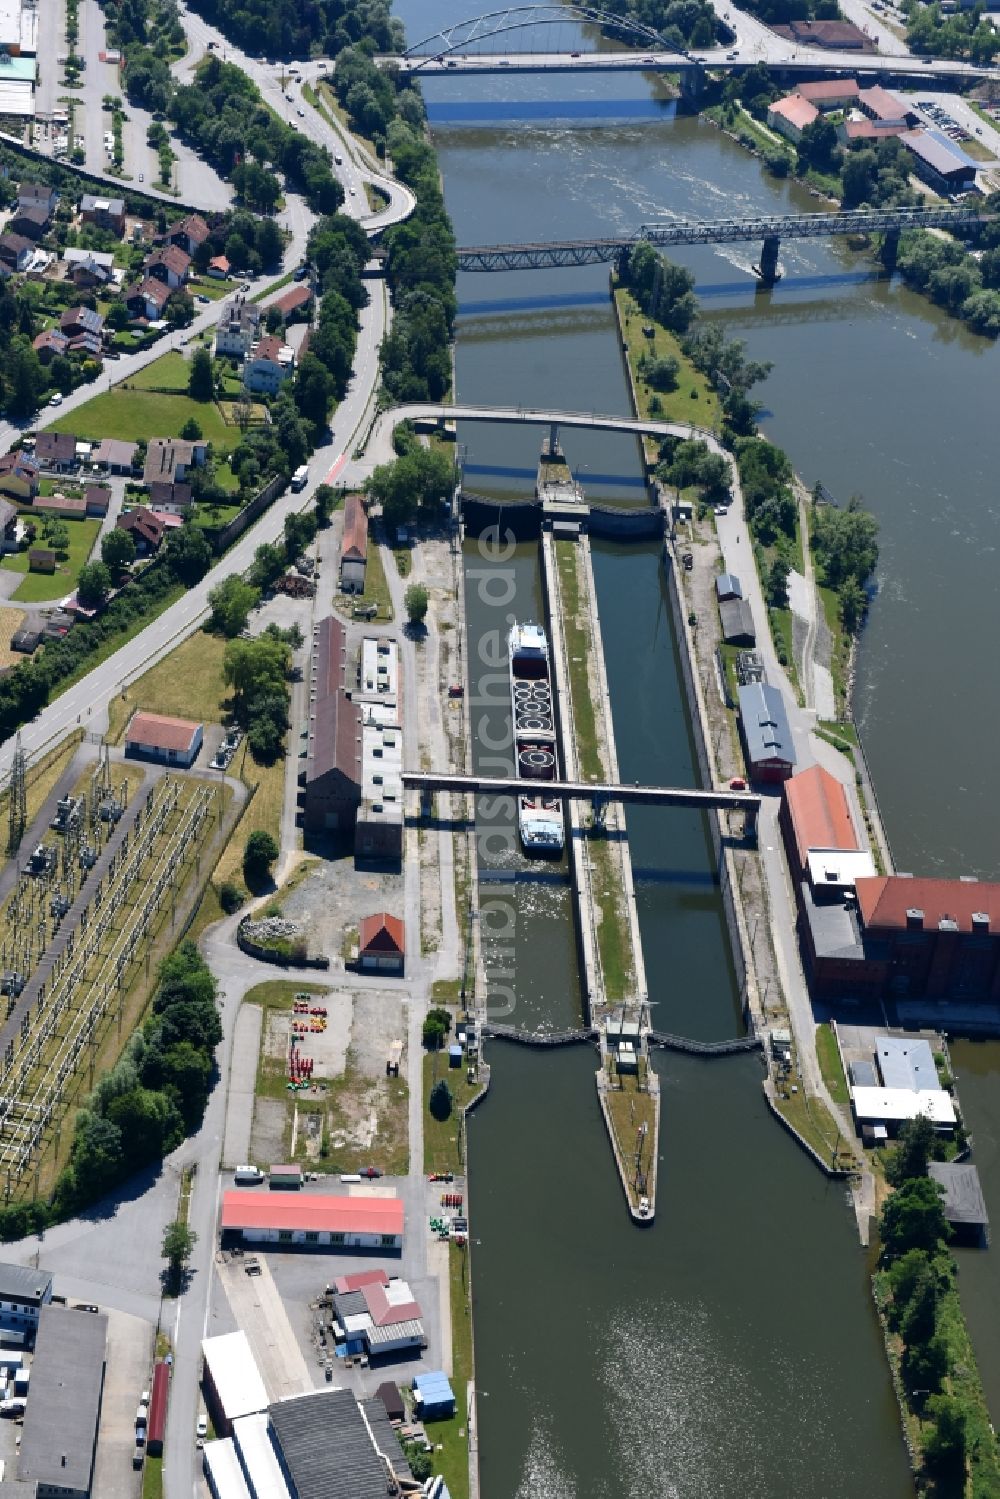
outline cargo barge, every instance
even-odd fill
[[[515,624],[511,628],[508,639],[513,732],[517,774],[520,778],[540,783],[538,793],[519,795],[517,809],[519,835],[524,853],[530,857],[559,857],[566,841],[562,801],[544,793],[544,783],[559,779],[559,771],[548,641],[544,628],[534,624]]]

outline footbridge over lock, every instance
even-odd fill
[[[470,795],[537,795],[542,784],[547,795],[590,801],[596,821],[600,822],[605,807],[613,802],[629,805],[666,806],[701,810],[738,811],[744,815],[744,828],[747,838],[755,838],[761,799],[756,793],[725,788],[704,789],[624,784],[605,784],[566,780],[540,782],[516,777],[497,777],[454,773],[404,772],[401,777],[404,789],[420,791],[422,814],[429,815],[434,795],[442,791]]]
[[[970,233],[987,220],[974,208],[941,206],[928,208],[907,208],[764,216],[710,220],[678,220],[642,226],[631,235],[548,242],[468,246],[457,249],[458,270],[470,272],[552,269],[611,262],[624,267],[635,249],[644,242],[658,248],[760,241],[762,249],[756,272],[762,285],[772,285],[778,277],[778,258],[781,240],[881,235],[880,260],[887,271],[894,270],[901,233],[909,229],[943,228],[960,235]]]

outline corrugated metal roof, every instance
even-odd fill
[[[18,1465],[19,1479],[86,1492],[90,1489],[100,1410],[107,1336],[107,1317],[50,1305],[41,1309],[31,1373],[31,1392],[25,1416]]]
[[[49,1292],[52,1282],[52,1276],[49,1272],[33,1267],[0,1262],[0,1300],[12,1300],[41,1304],[42,1298]]]
[[[242,1190],[228,1190],[223,1194],[222,1229],[267,1229],[403,1235],[404,1211],[402,1200],[394,1197],[346,1197],[312,1193],[279,1193]]]
[[[911,151],[942,176],[951,176],[965,168],[967,174],[974,175],[977,165],[944,134],[929,129],[907,131],[900,137]]]
[[[787,765],[794,765],[796,756],[783,699],[779,689],[765,683],[750,683],[738,688],[739,710],[751,763],[776,762]]]
[[[741,597],[722,600],[719,605],[721,627],[723,638],[727,643],[741,643],[754,644],[756,639],[755,627],[750,602]]]
[[[366,1332],[366,1339],[370,1347],[374,1348],[397,1343],[401,1340],[411,1341],[423,1338],[423,1327],[420,1319],[412,1318],[382,1326],[372,1322]]]
[[[387,1488],[387,1470],[361,1408],[350,1390],[325,1390],[272,1405],[268,1413],[297,1499],[385,1499]]]

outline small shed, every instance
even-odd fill
[[[405,962],[405,930],[403,921],[387,912],[380,912],[362,919],[359,932],[359,965],[362,970],[403,976]]]
[[[437,1419],[449,1419],[455,1412],[455,1396],[446,1374],[442,1371],[433,1371],[416,1375],[413,1382],[415,1412],[425,1421]]]
[[[966,1163],[930,1161],[928,1165],[928,1176],[943,1188],[943,1209],[945,1217],[953,1228],[957,1241],[985,1247],[988,1242],[988,1214],[976,1166]]]
[[[269,1190],[298,1190],[302,1187],[303,1181],[302,1169],[300,1165],[294,1164],[279,1164],[270,1166],[269,1179]]]
[[[166,715],[137,711],[133,716],[126,733],[125,746],[127,756],[156,761],[173,766],[189,768],[197,757],[203,740],[203,724]]]
[[[716,584],[717,598],[720,603],[730,600],[743,599],[742,587],[739,578],[734,574],[725,572],[716,578]]]
[[[782,695],[778,688],[762,681],[739,686],[738,693],[740,732],[749,773],[754,780],[771,783],[784,781],[794,773],[796,757],[791,731]]]
[[[30,547],[28,553],[28,561],[29,571],[38,573],[51,574],[55,573],[57,560],[55,551],[51,548],[41,547]]]
[[[462,1067],[463,1049],[460,1043],[451,1043],[448,1048],[449,1062],[449,1067],[454,1068]]]
[[[379,1385],[375,1393],[377,1398],[382,1402],[389,1420],[393,1422],[405,1420],[405,1405],[397,1385],[392,1381],[387,1381]]]
[[[732,598],[721,602],[719,606],[722,635],[726,644],[753,646],[756,642],[755,627],[749,602],[742,598]]]

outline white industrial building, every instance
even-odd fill
[[[233,1439],[225,1438],[206,1443],[204,1450],[203,1469],[213,1499],[251,1499],[250,1494]]]
[[[268,1409],[268,1395],[245,1333],[240,1331],[204,1339],[202,1343],[203,1361],[203,1385],[206,1402],[216,1431],[225,1436],[232,1435],[234,1424],[241,1418]]]
[[[289,1499],[289,1491],[270,1434],[268,1413],[264,1412],[244,1417],[234,1423],[234,1440],[241,1468],[251,1499]]]

